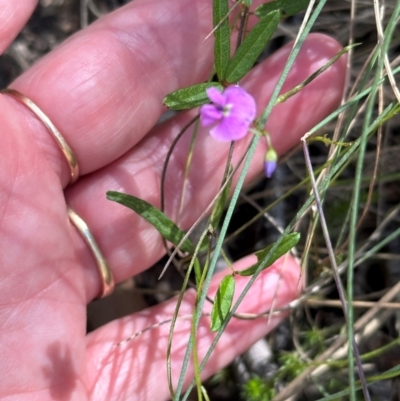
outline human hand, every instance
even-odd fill
[[[211,1],[183,0],[136,0],[75,35],[18,78],[11,86],[35,101],[59,129],[78,157],[81,177],[73,186],[67,187],[70,173],[62,153],[40,121],[25,107],[9,96],[0,95],[2,167],[0,171],[1,199],[0,343],[2,347],[0,397],[9,400],[161,400],[169,397],[166,376],[166,349],[168,325],[152,330],[121,346],[116,344],[148,326],[171,317],[176,304],[173,300],[111,323],[86,336],[86,304],[98,295],[101,283],[92,255],[67,217],[67,204],[77,211],[91,229],[110,266],[117,283],[146,269],[163,255],[163,246],[158,233],[144,221],[124,207],[106,200],[105,194],[109,189],[129,193],[158,206],[161,168],[170,144],[193,113],[182,113],[160,125],[154,126],[164,110],[162,100],[167,93],[206,79],[212,65],[212,40],[203,41],[211,29]],[[340,61],[297,95],[275,108],[267,124],[276,150],[280,155],[298,143],[300,137],[339,103],[344,80],[345,60]],[[209,203],[218,189],[227,157],[228,145],[214,141],[203,129],[199,134],[182,220],[182,228],[188,228]],[[265,311],[273,302],[276,308],[284,306],[298,295],[299,267],[288,255],[260,275],[241,307],[241,311],[256,313]],[[271,320],[231,321],[203,373],[205,378],[222,367],[277,325],[284,316],[275,316]],[[284,87],[284,91],[305,79],[339,50],[338,43],[322,35],[311,35],[306,42]],[[252,71],[241,84],[255,97],[260,108],[266,104],[291,48],[286,46]],[[36,4],[35,0],[0,0],[0,51],[4,50],[21,29]],[[187,152],[188,140],[183,139],[175,151],[167,179],[167,215],[176,216],[179,201],[180,175]],[[178,322],[172,354],[174,374],[178,374],[190,329],[190,322]],[[201,321],[198,336],[200,358],[204,354],[213,338],[206,318]],[[261,143],[247,179],[253,178],[262,171],[265,148]],[[189,291],[181,309],[181,314],[191,314],[194,294]],[[237,161],[249,141],[244,140],[237,143],[233,162]],[[251,256],[236,263],[237,270],[247,267],[255,260]],[[213,284],[214,291],[221,277],[217,275]],[[239,278],[238,291],[246,280]]]

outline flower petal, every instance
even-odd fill
[[[226,103],[232,105],[232,109],[230,111],[230,115],[234,115],[238,118],[248,122],[250,124],[254,119],[256,115],[256,104],[254,98],[243,89],[237,86],[229,86],[224,92],[226,99]]]
[[[241,119],[231,115],[231,116],[222,119],[222,121],[216,126],[210,130],[210,135],[214,138],[221,141],[232,141],[242,139],[248,133],[249,123]]]
[[[204,126],[209,126],[217,123],[221,120],[223,116],[221,111],[217,109],[214,105],[208,104],[204,105],[200,108],[200,121],[203,127]]]
[[[211,102],[212,102],[218,105],[223,106],[226,104],[226,100],[225,91],[223,94],[218,88],[214,87],[211,87],[207,89],[206,90],[207,95]]]

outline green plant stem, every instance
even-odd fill
[[[197,332],[194,319],[192,319],[191,332],[191,336],[193,340],[193,362],[195,377],[195,382],[196,384],[198,401],[202,401],[203,399],[203,395],[201,379],[199,367],[199,362],[197,348]],[[196,296],[195,312],[195,314],[198,307],[198,296]]]
[[[197,284],[196,300],[195,302],[194,313],[192,318],[191,333],[191,337],[193,341],[193,360],[195,376],[196,387],[197,387],[198,400],[202,401],[203,397],[203,393],[201,379],[201,370],[199,367],[199,363],[197,347],[197,334],[196,317],[198,313],[202,313],[201,308],[199,311],[199,303],[205,278],[209,267],[210,256],[210,252],[211,244],[210,245],[209,250],[205,264],[199,281]],[[201,248],[202,240],[199,244],[199,249]],[[207,230],[205,230],[203,234],[207,234]]]
[[[242,15],[240,19],[240,25],[237,38],[236,47],[236,52],[240,46],[242,42],[246,32],[246,28],[249,14],[249,8],[246,6],[242,5]]]
[[[170,394],[172,399],[174,396],[174,392],[172,380],[171,352],[172,346],[173,335],[176,322],[185,291],[188,285],[189,280],[191,272],[194,266],[196,267],[196,263],[199,264],[197,257],[197,255],[199,252],[202,244],[204,240],[207,235],[207,231],[205,231],[200,238],[195,250],[192,258],[185,275],[183,284],[178,297],[177,304],[173,316],[171,320],[171,324],[169,333],[167,349],[167,377]],[[207,265],[209,258],[209,254],[206,263]]]
[[[188,122],[181,130],[173,141],[169,149],[164,162],[161,179],[161,186],[160,190],[161,194],[161,206],[160,208],[162,212],[164,212],[165,206],[165,181],[167,170],[168,165],[173,152],[177,144],[183,135],[191,125],[195,123],[197,119],[199,119],[200,115],[198,114]]]
[[[194,126],[193,133],[191,139],[190,146],[187,159],[186,162],[184,175],[183,182],[183,187],[181,193],[181,197],[179,210],[178,215],[178,224],[179,224],[182,214],[182,210],[184,205],[186,189],[187,184],[193,157],[195,145],[199,127],[199,119],[198,119],[194,121]]]

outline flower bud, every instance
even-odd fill
[[[274,150],[271,146],[266,153],[265,158],[264,164],[264,168],[265,174],[267,178],[271,178],[271,177],[275,170],[277,166],[278,155],[277,154],[275,150]]]

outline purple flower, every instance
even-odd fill
[[[213,125],[215,126],[210,130],[210,135],[214,138],[221,141],[231,141],[238,140],[244,137],[247,133],[250,125],[254,119],[256,114],[256,106],[254,98],[243,89],[237,86],[230,86],[221,93],[216,87],[211,87],[206,90],[208,96],[212,103],[203,105],[200,110],[200,120],[202,125],[206,127]]]

